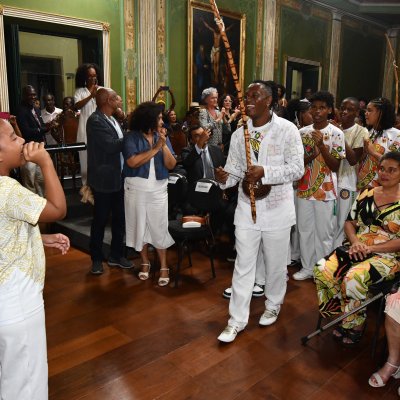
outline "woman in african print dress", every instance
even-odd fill
[[[336,249],[329,255],[319,261],[314,268],[314,278],[316,282],[320,312],[323,317],[327,317],[344,312],[348,312],[359,306],[362,301],[366,299],[369,286],[380,281],[392,279],[395,273],[400,270],[400,204],[400,152],[389,152],[382,157],[378,166],[378,178],[381,186],[366,190],[359,195],[354,204],[345,224],[345,232],[350,244],[348,248],[340,247]],[[333,331],[333,336],[346,345],[351,345],[360,341],[364,330],[366,314],[363,310],[344,319],[341,326]]]
[[[357,188],[360,191],[368,187],[374,187],[379,186],[377,172],[379,160],[382,155],[390,151],[400,151],[400,131],[392,126],[395,124],[395,116],[394,107],[388,99],[384,98],[377,98],[368,103],[365,115],[367,124],[369,128],[369,139],[364,141],[364,154],[359,164]]]

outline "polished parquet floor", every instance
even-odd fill
[[[53,250],[47,251],[47,271],[45,295],[49,367],[49,391],[51,400],[143,400],[147,399],[174,400],[187,399],[204,400],[351,399],[397,399],[397,383],[392,381],[386,387],[379,389],[369,388],[367,381],[375,366],[375,361],[371,360],[369,342],[373,332],[373,312],[362,345],[353,349],[343,348],[332,339],[329,331],[301,346],[300,338],[314,330],[317,317],[315,287],[311,281],[301,282],[289,280],[286,300],[276,324],[265,328],[258,327],[258,319],[264,308],[263,299],[252,299],[250,321],[247,329],[239,335],[234,343],[225,345],[219,344],[216,338],[227,322],[228,302],[220,294],[230,283],[233,265],[225,261],[222,255],[216,262],[217,279],[212,279],[208,259],[198,253],[193,255],[194,266],[185,270],[183,280],[179,287],[158,288],[155,278],[141,283],[133,272],[106,267],[103,276],[93,276],[88,273],[91,263],[88,255],[72,248],[67,256],[62,256]],[[175,249],[170,249],[169,261],[172,266],[175,261]]]

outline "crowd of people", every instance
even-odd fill
[[[0,310],[0,395],[6,399],[41,398],[47,390],[47,373],[43,299],[44,253],[38,241],[66,252],[70,246],[68,238],[60,234],[40,236],[37,222],[50,222],[64,217],[66,210],[64,194],[45,146],[64,142],[60,128],[67,117],[79,118],[76,141],[85,143],[88,150],[79,152],[83,199],[93,202],[93,217],[90,235],[91,274],[104,274],[104,259],[112,268],[133,269],[133,263],[125,257],[125,245],[140,253],[139,280],[150,279],[149,245],[155,248],[160,262],[158,286],[169,286],[170,272],[167,261],[167,249],[175,243],[168,230],[168,178],[171,170],[185,175],[191,188],[202,178],[214,180],[224,194],[220,207],[211,214],[211,226],[221,234],[227,234],[234,268],[231,287],[223,292],[229,300],[229,321],[217,340],[230,343],[248,324],[251,298],[265,295],[265,309],[259,320],[260,327],[276,323],[284,301],[288,278],[288,264],[300,267],[291,277],[298,281],[314,279],[321,316],[328,317],[353,310],[366,299],[370,284],[391,279],[399,272],[400,240],[400,135],[393,106],[387,98],[377,98],[363,104],[357,97],[345,97],[336,110],[334,96],[327,91],[307,92],[305,98],[286,101],[284,87],[272,81],[255,80],[244,91],[245,116],[241,112],[237,99],[231,94],[219,95],[214,87],[203,89],[200,104],[192,102],[183,122],[177,118],[173,93],[167,85],[159,88],[152,101],[140,103],[129,117],[123,111],[122,99],[114,90],[102,86],[102,73],[95,64],[83,64],[77,70],[75,96],[65,98],[61,109],[55,106],[54,94],[44,95],[42,111],[34,104],[37,99],[35,88],[28,86],[24,88],[20,107],[15,118],[0,121],[0,179],[2,203],[0,218],[18,236],[2,237],[0,273],[0,295],[3,306]],[[371,386],[382,387],[391,377],[400,378],[400,295],[395,293],[388,301],[386,324],[389,346],[388,362],[368,380]],[[365,329],[366,312],[362,310],[349,316],[333,332],[333,337],[346,347],[360,342]],[[111,253],[106,257],[103,253],[104,232],[111,215]],[[20,365],[22,346],[29,348],[23,355],[33,362],[27,371]],[[156,98],[163,92],[171,93],[172,103],[167,110],[165,100]],[[20,171],[20,184],[9,176],[17,167]],[[254,205],[248,195],[254,190]],[[188,206],[182,212],[194,211]]]

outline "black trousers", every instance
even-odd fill
[[[105,228],[109,218],[110,214],[112,214],[112,236],[110,256],[116,259],[121,258],[124,254],[125,217],[124,206],[124,190],[123,187],[117,192],[103,193],[92,190],[94,197],[94,213],[91,227],[90,246],[90,250],[92,261],[103,261],[104,258],[102,250]]]

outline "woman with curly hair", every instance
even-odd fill
[[[167,188],[169,171],[175,167],[176,162],[170,142],[166,135],[166,130],[163,126],[161,107],[153,102],[143,102],[132,113],[130,124],[130,132],[124,137],[123,152],[125,163],[123,173],[125,180],[125,208],[126,230],[126,245],[135,248],[141,255],[142,262],[139,280],[148,280],[151,266],[148,256],[148,245],[150,244],[156,248],[160,261],[160,276],[158,282],[158,286],[166,286],[169,282],[169,270],[167,266],[166,251],[174,242],[168,231],[168,197]]]
[[[74,95],[75,107],[76,110],[80,110],[80,114],[77,137],[77,142],[87,142],[86,129],[86,123],[89,117],[96,109],[96,102],[95,98],[97,90],[103,83],[102,73],[96,64],[90,64],[86,63],[79,66],[76,72],[75,81],[76,90]],[[79,153],[82,183],[83,187],[80,191],[84,192],[85,190],[87,178],[87,151],[80,151]]]
[[[314,269],[314,277],[318,293],[319,311],[323,317],[328,317],[336,314],[349,312],[357,307],[367,298],[369,285],[393,278],[395,273],[400,270],[400,264],[398,260],[400,255],[400,152],[387,152],[380,160],[378,167],[378,179],[381,186],[366,190],[359,195],[353,205],[346,222],[344,230],[350,245],[336,248],[332,253],[318,261]],[[354,313],[344,319],[341,326],[333,331],[333,337],[348,346],[359,343],[365,329],[366,309]]]
[[[391,102],[385,98],[376,98],[368,103],[365,115],[366,121],[369,128],[369,139],[365,140],[364,145],[364,154],[362,160],[359,165],[357,189],[361,190],[367,187],[375,187],[379,185],[377,178],[378,163],[381,156],[390,151],[399,151],[400,147],[400,130],[393,127],[395,123],[395,117],[394,108]]]

